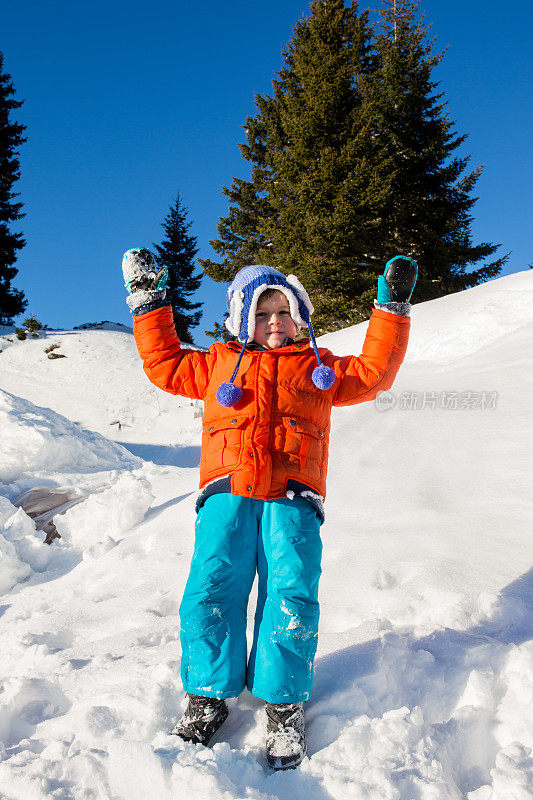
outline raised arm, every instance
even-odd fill
[[[378,292],[374,310],[370,319],[361,355],[337,358],[331,357],[332,361],[327,363],[334,368],[339,379],[333,401],[335,406],[350,405],[374,399],[379,391],[390,389],[406,353],[410,327],[410,300],[417,277],[417,266],[413,259],[402,256],[398,256],[387,262],[384,272],[378,279]]]
[[[326,364],[333,367],[339,380],[335,383],[337,387],[332,404],[336,406],[350,405],[374,399],[379,391],[389,389],[392,385],[406,352],[410,327],[410,317],[401,316],[379,309],[375,309],[370,319],[362,351],[358,357],[353,355],[325,360]]]
[[[152,383],[167,392],[202,400],[206,393],[209,377],[216,355],[214,348],[207,353],[183,349],[175,331],[171,306],[166,303],[166,269],[159,269],[152,254],[145,247],[126,251],[123,261],[123,274],[129,294],[127,301],[133,315],[133,330],[137,347],[145,372]]]

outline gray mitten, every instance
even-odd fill
[[[164,301],[166,296],[166,284],[168,276],[168,271],[166,267],[159,269],[154,255],[147,248],[134,248],[127,251],[123,256],[122,267],[125,284],[128,291],[127,303],[131,311],[135,313],[144,306],[149,306],[153,303],[155,308]]]

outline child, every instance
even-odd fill
[[[310,696],[319,617],[318,590],[322,546],[319,531],[323,520],[331,408],[374,399],[378,391],[390,388],[407,349],[410,301],[418,270],[413,259],[400,256],[390,260],[378,282],[378,293],[361,356],[335,357],[327,348],[318,349],[310,319],[313,309],[306,291],[294,275],[286,277],[271,267],[254,265],[240,270],[228,290],[228,330],[239,340],[211,345],[207,353],[181,349],[174,327],[171,307],[165,301],[165,269],[159,270],[150,251],[140,248],[125,253],[123,267],[136,342],[148,379],[167,392],[204,400],[203,434],[194,554],[180,610],[181,678],[188,700],[187,710],[172,732],[186,740],[206,744],[228,715],[226,698],[238,696],[245,687],[267,703],[267,762],[278,770],[298,766],[306,752],[303,704]],[[247,662],[246,619],[248,596],[257,570],[258,595],[252,648]],[[296,340],[297,332],[306,325],[311,339]]]

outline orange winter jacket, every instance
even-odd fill
[[[235,383],[242,388],[242,397],[235,407],[226,408],[219,404],[215,395],[221,383],[228,380],[236,364],[241,347],[237,342],[212,344],[207,353],[182,349],[174,327],[171,306],[165,306],[133,318],[133,329],[138,350],[146,373],[152,383],[170,393],[204,400],[204,410],[200,473],[200,489],[224,476],[231,476],[231,493],[266,500],[285,497],[292,481],[296,481],[325,498],[331,406],[352,405],[375,398],[378,391],[390,388],[406,352],[411,319],[375,309],[371,316],[361,356],[336,357],[326,348],[319,348],[322,363],[334,369],[337,378],[330,390],[320,390],[313,385],[311,375],[318,362],[307,339],[273,350],[245,350]]]

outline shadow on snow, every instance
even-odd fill
[[[200,446],[164,445],[156,445],[136,443],[127,443],[118,441],[115,443],[119,444],[135,456],[160,466],[172,466],[184,468],[197,468],[200,463]]]

